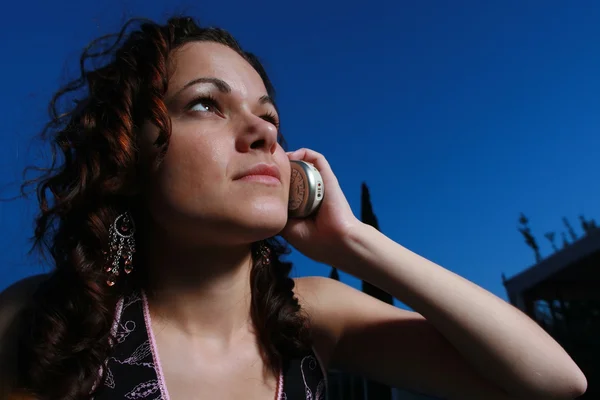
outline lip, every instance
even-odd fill
[[[281,175],[279,169],[274,165],[262,164],[258,164],[244,171],[236,176],[234,180],[255,180],[274,181],[275,179],[281,184]]]

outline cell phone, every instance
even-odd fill
[[[291,174],[289,198],[288,206],[289,216],[296,218],[305,218],[311,215],[317,211],[324,197],[325,191],[323,181],[320,173],[314,165],[305,161],[291,160]]]

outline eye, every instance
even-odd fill
[[[190,111],[202,113],[210,112],[215,113],[220,113],[219,109],[218,104],[216,100],[210,96],[203,96],[196,98],[190,102],[186,108]]]
[[[261,118],[266,121],[272,124],[279,130],[280,124],[280,123],[276,115],[270,112],[269,113],[262,115]]]

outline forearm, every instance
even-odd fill
[[[345,256],[339,260],[339,266],[360,278],[370,282],[393,295],[421,314],[484,376],[510,393],[526,398],[574,398],[586,389],[585,377],[565,351],[542,329],[533,321],[514,307],[469,281],[439,266],[404,248],[369,226],[363,225],[353,230],[347,238]]]

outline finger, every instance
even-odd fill
[[[320,153],[310,149],[305,148],[301,148],[293,152],[288,153],[289,160],[299,160],[308,162],[314,165],[321,174],[325,180],[336,179],[334,175],[330,165],[324,156]]]
[[[289,218],[286,225],[280,233],[283,238],[289,241],[291,238],[298,237],[302,238],[303,237],[307,237],[308,231],[307,233],[308,228],[306,226],[307,221],[304,219],[297,219]]]
[[[310,162],[316,161],[317,158],[325,158],[322,154],[310,149],[306,148],[301,148],[292,152],[288,152],[287,154],[290,160],[301,160],[305,161]]]

